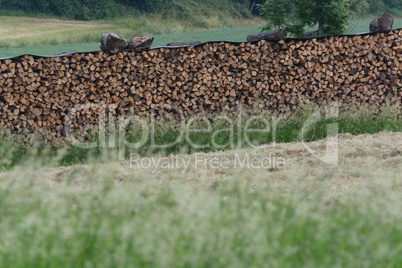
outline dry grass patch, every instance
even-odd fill
[[[277,184],[299,183],[304,184],[308,182],[338,186],[342,188],[368,183],[392,184],[402,170],[402,132],[392,133],[382,132],[374,135],[367,134],[355,136],[344,134],[339,134],[339,164],[335,167],[330,167],[312,155],[307,150],[301,142],[269,144],[250,149],[242,149],[219,152],[185,155],[179,155],[181,161],[190,162],[188,168],[182,165],[177,166],[171,165],[159,166],[152,164],[148,167],[148,159],[141,165],[141,160],[146,158],[134,158],[130,168],[130,161],[118,162],[113,161],[109,164],[78,165],[69,167],[45,168],[35,171],[23,171],[17,168],[15,172],[25,172],[24,179],[28,176],[35,180],[45,181],[53,185],[62,184],[73,174],[81,174],[75,177],[88,178],[107,177],[119,184],[124,183],[139,175],[146,177],[150,181],[167,180],[173,183],[185,183],[189,185],[208,184],[213,184],[240,178],[252,181]],[[267,161],[260,169],[255,161],[256,168],[239,163],[245,161],[246,156],[249,160],[258,159],[285,160],[283,165],[270,165]],[[326,139],[314,142],[306,143],[308,147],[324,154],[326,147]],[[171,156],[165,157],[154,156],[152,161],[173,160],[176,156]],[[210,163],[217,160],[228,159],[222,165]],[[6,172],[0,175],[7,178],[10,173]]]
[[[0,16],[0,24],[2,39],[0,43],[0,47],[28,46],[46,44],[54,44],[67,42],[73,42],[82,38],[84,42],[85,39],[95,34],[100,35],[101,32],[116,30],[116,25],[110,24],[111,23],[82,21],[66,20],[51,18],[43,18],[21,17]]]

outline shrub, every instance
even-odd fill
[[[9,0],[2,3],[0,2],[2,8],[12,10],[21,10],[27,12],[34,13],[47,14],[81,20],[88,20],[109,18],[118,16],[122,9],[116,3],[114,0],[39,0]]]
[[[369,6],[369,13],[376,14],[382,14],[386,12],[389,13],[396,15],[400,15],[402,7],[402,0],[368,0]]]
[[[133,7],[139,11],[141,12],[148,13],[159,13],[171,9],[173,2],[172,0],[116,0],[117,3],[127,6]]]

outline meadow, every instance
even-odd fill
[[[400,267],[402,263],[402,178],[402,121],[398,107],[386,107],[381,113],[376,107],[364,109],[340,109],[338,118],[320,121],[308,130],[302,140],[301,130],[305,121],[315,110],[309,106],[279,121],[275,133],[253,133],[248,136],[255,146],[247,146],[244,132],[236,130],[233,139],[245,145],[213,147],[210,139],[215,138],[218,144],[224,145],[231,137],[226,124],[219,122],[213,124],[211,133],[194,133],[189,136],[200,145],[208,145],[203,149],[191,148],[184,140],[166,149],[155,149],[149,140],[141,148],[124,151],[124,160],[119,160],[118,148],[103,148],[83,149],[67,144],[59,148],[39,141],[32,144],[21,143],[18,136],[5,132],[0,135],[0,260],[2,267],[365,267]],[[126,38],[136,35],[155,35],[154,47],[175,41],[245,41],[246,35],[259,32],[258,20],[215,19],[199,24],[199,28],[221,28],[194,32],[197,24],[183,25],[175,21],[168,22],[144,17],[132,22],[125,17],[114,21],[93,21],[79,22],[56,18],[39,17],[0,16],[0,31],[3,37],[0,43],[0,58],[27,54],[48,55],[64,52],[99,50],[99,37],[102,32],[116,32]],[[159,122],[154,139],[161,144],[173,142],[179,134],[170,122]],[[330,166],[311,153],[308,148],[324,154],[328,141],[337,137],[337,164]],[[350,26],[350,33],[367,32],[370,20],[361,20]],[[127,134],[127,140],[136,141],[141,133],[134,126]],[[327,138],[328,123],[338,125],[338,135]],[[257,120],[251,127],[259,130],[267,126]],[[170,165],[154,167],[153,162],[166,160]],[[394,28],[402,28],[402,19],[396,19]],[[190,164],[176,166],[176,159]],[[251,164],[244,159],[257,160]],[[98,141],[95,134],[92,141]]]

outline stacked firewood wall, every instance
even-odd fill
[[[297,40],[282,40],[278,42],[261,41],[257,43],[207,43],[196,47],[160,48],[139,52],[123,52],[113,55],[107,52],[77,53],[61,57],[45,58],[24,55],[18,58],[2,60],[0,67],[0,128],[8,129],[15,133],[28,135],[36,130],[47,135],[48,139],[63,138],[66,115],[82,104],[96,104],[96,109],[77,109],[71,118],[73,131],[81,132],[97,124],[98,107],[115,107],[116,115],[136,114],[143,117],[149,117],[152,106],[159,116],[181,112],[184,117],[206,113],[236,112],[238,105],[276,111],[286,111],[295,109],[301,101],[307,100],[318,104],[335,101],[347,106],[376,105],[381,106],[387,102],[393,105],[401,105],[402,93],[401,85],[402,73],[402,29],[387,33],[381,33],[359,36],[334,36],[321,39]]]

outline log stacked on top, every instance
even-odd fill
[[[370,32],[380,32],[387,33],[391,31],[393,27],[394,20],[391,14],[384,14],[379,18],[375,19],[371,22],[369,26]]]
[[[266,42],[233,44],[229,43],[209,43],[192,48],[161,48],[139,52],[121,52],[116,55],[101,51],[93,53],[78,53],[60,57],[50,58],[27,56],[0,61],[0,127],[29,136],[35,130],[45,134],[49,140],[64,139],[64,121],[73,108],[83,104],[113,105],[117,108],[113,112],[116,116],[132,114],[149,117],[152,105],[159,116],[176,114],[171,108],[179,109],[185,117],[202,113],[236,112],[236,106],[242,105],[276,111],[288,111],[296,108],[301,99],[318,103],[338,101],[350,106],[375,104],[381,105],[388,101],[394,105],[401,105],[402,53],[402,30],[392,32],[353,37],[334,36],[321,39],[299,40],[282,40],[276,43]],[[80,133],[97,124],[98,109],[84,109],[80,107],[72,118],[72,130]]]
[[[100,49],[104,51],[108,52],[112,54],[116,54],[122,51],[135,51],[137,52],[150,49],[154,39],[153,37],[151,38],[145,36],[137,37],[132,37],[128,43],[124,38],[119,37],[116,33],[111,33],[109,34],[102,34],[100,41],[101,42]]]

